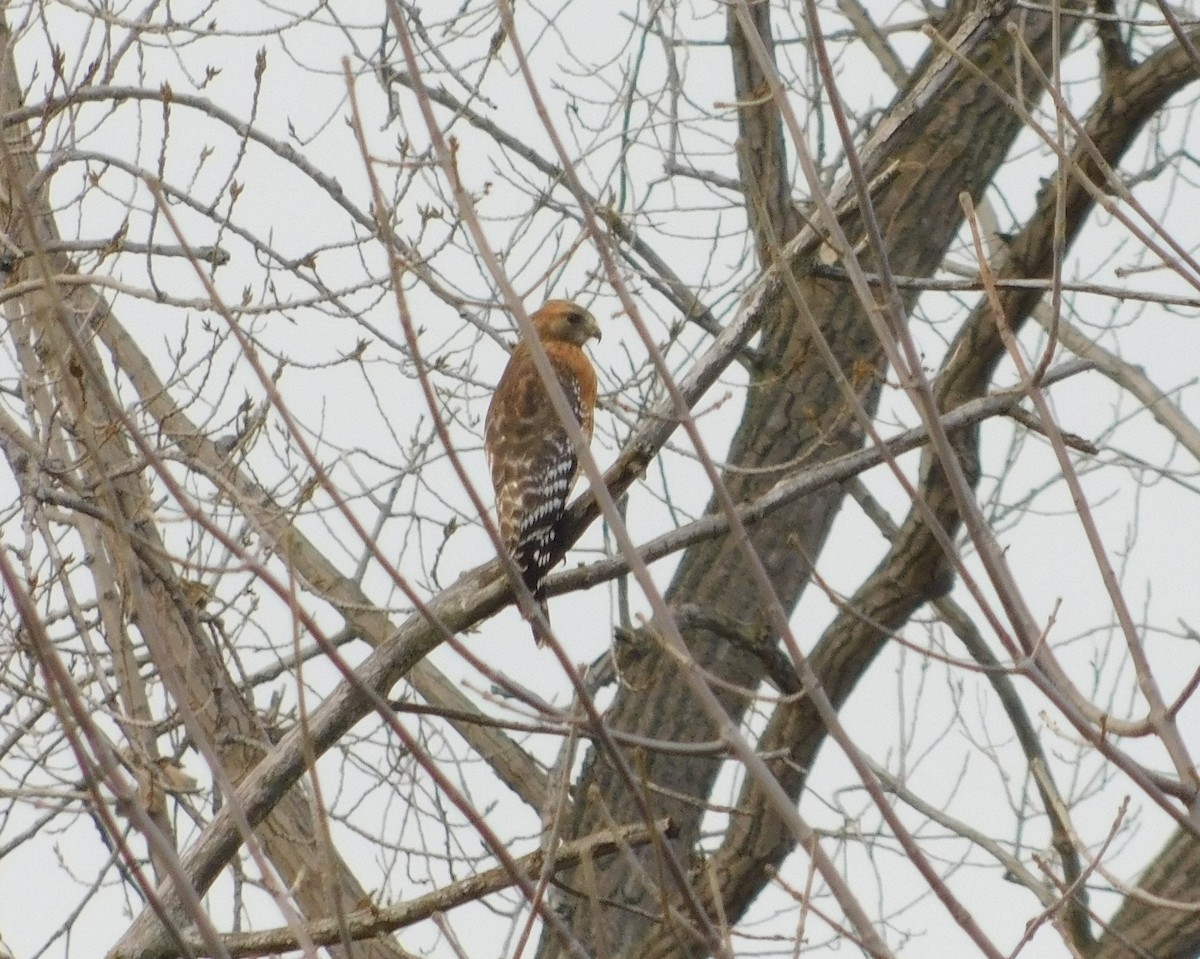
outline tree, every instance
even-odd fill
[[[345,955],[723,956],[854,947],[866,954],[1200,956],[1194,875],[1199,780],[1188,744],[1197,671],[1187,610],[1195,520],[1192,331],[1172,318],[1197,306],[1194,159],[1187,149],[1200,39],[1188,4],[662,4],[501,3],[401,4],[288,14],[270,7],[5,8],[1,201],[7,328],[1,437],[12,504],[3,515],[2,869],[58,867],[39,917],[0,900],[0,929],[16,950],[136,956],[265,954],[289,949]],[[573,562],[551,579],[558,641],[540,655],[504,609],[532,603],[497,555],[479,441],[482,413],[512,334],[546,295],[580,298],[606,325],[597,465],[561,533]]]

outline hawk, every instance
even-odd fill
[[[555,411],[531,355],[529,343],[523,340],[514,350],[492,398],[485,421],[485,447],[496,497],[496,507],[501,539],[548,621],[542,584],[551,564],[558,524],[579,471],[575,448]],[[585,437],[592,437],[597,389],[597,376],[582,347],[589,339],[602,337],[594,316],[572,301],[550,300],[530,316],[533,326]],[[535,625],[533,635],[540,646],[545,638]]]

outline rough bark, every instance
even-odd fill
[[[1096,959],[1196,959],[1200,954],[1200,840],[1179,828],[1138,882],[1138,891],[1126,896],[1120,908],[1108,924],[1092,955]],[[1159,902],[1140,896],[1144,892]],[[1164,901],[1179,904],[1173,907],[1164,905]]]

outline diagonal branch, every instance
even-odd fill
[[[563,845],[548,856],[542,849],[515,859],[516,870],[500,866],[428,893],[416,899],[386,907],[371,906],[346,913],[342,920],[319,919],[306,923],[307,938],[315,947],[341,945],[346,934],[356,943],[393,932],[464,904],[475,902],[512,886],[518,878],[535,879],[548,868],[552,873],[575,865],[586,859],[603,859],[629,848],[649,844],[658,836],[670,836],[674,830],[670,821],[663,819],[649,826],[637,824],[611,829]],[[232,959],[293,951],[302,947],[294,930],[290,926],[253,932],[225,934],[219,938],[225,952]],[[195,932],[183,934],[183,943],[192,955],[199,957],[212,955],[205,939]],[[138,959],[176,959],[181,953],[162,944],[163,948],[150,948],[139,953]]]

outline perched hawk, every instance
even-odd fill
[[[580,471],[575,450],[554,409],[531,356],[529,344],[523,341],[514,349],[489,406],[485,426],[485,446],[496,496],[496,505],[501,539],[521,572],[525,584],[540,604],[543,615],[547,615],[541,584],[550,567],[558,523],[564,511],[568,494]],[[597,390],[596,374],[582,347],[589,338],[602,338],[595,318],[585,309],[567,300],[550,300],[530,318],[585,437],[591,439]],[[534,638],[541,645],[545,639],[535,625]]]

